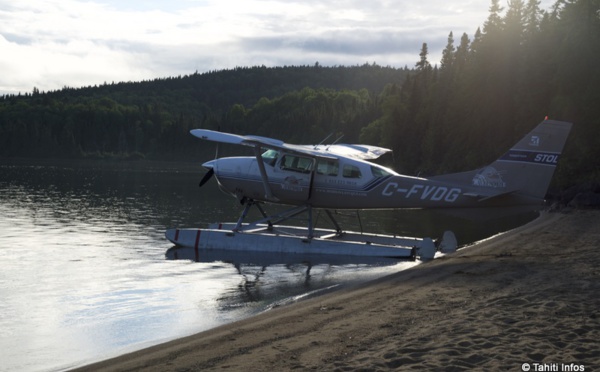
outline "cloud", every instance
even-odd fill
[[[478,0],[422,0],[416,3],[374,0],[368,2],[355,0],[305,1],[261,0],[173,0],[166,2],[155,0],[32,0],[26,1],[0,0],[0,94],[31,91],[34,86],[43,91],[59,89],[65,86],[85,86],[115,81],[133,81],[242,66],[263,65],[304,65],[318,62],[323,65],[354,65],[369,62],[400,67],[415,65],[423,41],[428,43],[431,64],[438,63],[449,32],[453,31],[457,41],[464,31],[471,35],[485,21],[489,6]]]
[[[386,65],[403,67],[405,64],[412,67],[417,60],[420,49],[424,40],[420,35],[389,30],[372,31],[367,29],[354,29],[352,30],[331,30],[312,35],[269,36],[263,37],[250,37],[241,39],[236,42],[243,45],[231,49],[238,50],[245,49],[259,61],[261,56],[276,60],[278,65],[311,64],[317,61],[322,64],[333,64],[354,65],[369,62],[376,62],[381,65]],[[443,48],[446,42],[447,32],[433,29],[429,30],[429,34],[439,34],[438,38],[433,39],[429,45],[430,49]]]

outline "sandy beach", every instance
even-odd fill
[[[600,369],[600,210],[578,210],[565,213],[546,213],[528,225],[460,250],[455,253],[358,287],[338,291],[291,305],[278,308],[248,319],[81,368],[90,371],[116,371],[141,370],[164,371],[247,370],[258,371],[307,370],[345,371],[364,370],[527,370],[527,362],[531,371],[591,371]]]

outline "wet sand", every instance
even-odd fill
[[[364,370],[503,370],[520,371],[523,363],[529,363],[531,370],[600,370],[600,210],[584,210],[567,213],[546,213],[530,224],[441,258],[355,288],[342,290],[273,310],[245,320],[88,366],[81,370],[106,371],[145,370],[160,371],[251,370],[256,371],[307,370],[345,371]]]

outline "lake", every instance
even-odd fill
[[[204,227],[209,223],[236,220],[242,209],[236,200],[221,193],[212,180],[201,189],[197,186],[204,172],[199,164],[79,161],[11,161],[0,159],[0,298],[0,371],[45,371],[71,368],[205,330],[319,293],[381,277],[418,264],[417,262],[318,257],[260,255],[251,253],[232,255],[204,252],[198,262],[185,249],[175,249],[164,237],[164,231],[171,227]],[[362,211],[357,219],[356,212],[346,212],[338,217],[347,229],[412,236],[438,237],[446,230],[453,230],[462,245],[517,226],[535,218],[533,213],[476,222],[433,212],[412,210],[408,211]]]

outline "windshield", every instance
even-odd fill
[[[264,162],[269,165],[274,166],[274,165],[277,160],[279,154],[278,151],[271,149],[267,149],[261,156]]]

